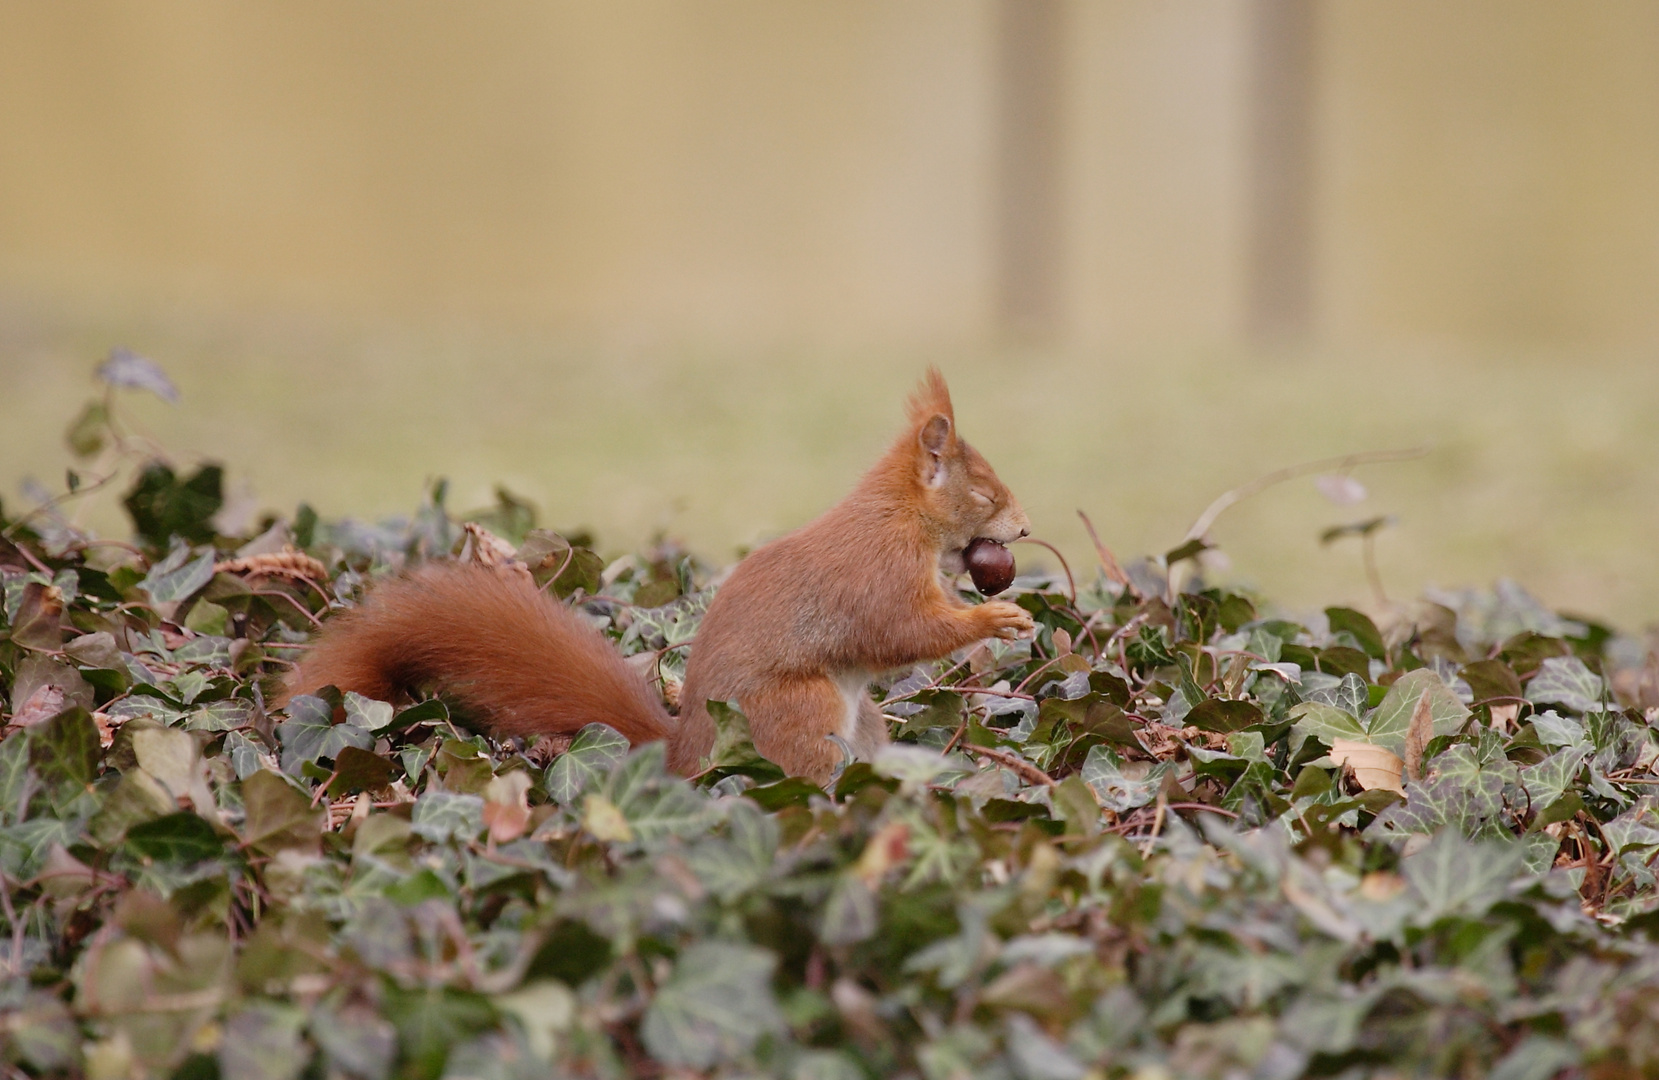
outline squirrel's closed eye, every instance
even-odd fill
[[[972,490],[971,495],[976,502],[986,505],[992,505],[994,501],[992,498],[977,490]]]

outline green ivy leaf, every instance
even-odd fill
[[[1287,715],[1292,722],[1294,730],[1306,737],[1314,737],[1329,747],[1338,739],[1364,741],[1366,734],[1358,719],[1344,711],[1327,704],[1306,702],[1292,708]]]
[[[182,480],[165,464],[155,462],[146,466],[125,498],[124,503],[139,536],[152,548],[158,549],[166,546],[174,536],[193,544],[209,543],[215,535],[211,520],[223,505],[222,483],[224,470],[217,464],[204,465],[187,480]]]
[[[352,691],[348,691],[342,696],[347,722],[366,731],[377,732],[389,727],[393,723],[394,709],[391,704],[372,699]]]
[[[1186,714],[1184,722],[1204,730],[1223,733],[1233,732],[1262,723],[1266,719],[1260,708],[1249,701],[1212,698],[1199,703]]]
[[[1470,842],[1451,829],[1437,834],[1424,849],[1402,860],[1401,872],[1418,897],[1421,906],[1414,912],[1413,921],[1421,925],[1428,925],[1450,914],[1479,919],[1494,903],[1503,898],[1525,859],[1525,851],[1521,844],[1511,841]]]
[[[146,592],[154,603],[171,603],[185,600],[206,586],[213,578],[216,554],[211,550],[192,560],[189,546],[182,542],[175,545],[167,557],[154,565],[137,586]]]
[[[334,708],[327,700],[310,695],[297,695],[288,704],[288,719],[277,725],[275,730],[282,747],[281,763],[284,771],[296,774],[301,763],[335,759],[342,749],[350,745],[363,750],[371,750],[376,739],[371,732],[351,722],[335,724],[333,720]]]
[[[216,858],[224,853],[225,841],[208,822],[194,812],[181,811],[134,825],[127,829],[125,843],[128,850],[139,858],[185,866]]]
[[[90,784],[96,777],[102,750],[96,725],[86,709],[76,706],[61,712],[29,733],[29,759],[36,776],[49,788],[80,788]]]
[[[588,786],[602,781],[627,754],[630,744],[621,734],[605,724],[588,724],[579,731],[568,749],[549,766],[543,784],[550,798],[562,804],[571,805]]]
[[[1120,814],[1149,803],[1156,797],[1167,768],[1162,764],[1133,779],[1124,774],[1122,762],[1114,752],[1101,744],[1090,748],[1080,773],[1082,781],[1091,788],[1103,807]]]
[[[394,765],[390,760],[372,752],[353,746],[347,746],[340,750],[335,762],[335,773],[326,791],[331,798],[336,798],[358,791],[379,789],[389,784],[393,775]]]
[[[471,840],[483,829],[484,800],[477,795],[453,793],[439,789],[429,788],[420,795],[413,810],[413,832],[434,843]]]
[[[1584,762],[1592,752],[1589,746],[1574,746],[1561,749],[1544,760],[1519,771],[1519,784],[1525,790],[1534,811],[1542,811],[1557,801],[1575,782]]]
[[[769,783],[783,778],[783,771],[755,750],[747,716],[732,702],[711,701],[707,702],[707,709],[716,729],[715,742],[703,770],[714,780],[729,775],[746,775],[762,783]]]
[[[772,994],[770,982],[777,958],[764,949],[720,942],[702,942],[682,953],[669,980],[658,990],[646,1012],[640,1034],[650,1054],[667,1064],[702,1069],[737,1059],[750,1051],[762,1036],[783,1031],[783,1019]]]
[[[1406,738],[1412,715],[1424,692],[1429,693],[1433,736],[1451,735],[1459,730],[1469,715],[1469,710],[1432,670],[1423,668],[1407,673],[1394,682],[1366,725],[1366,737],[1368,741],[1386,748],[1403,757]]]
[[[269,855],[284,849],[314,851],[318,846],[326,820],[326,811],[312,807],[308,797],[281,775],[266,769],[262,769],[242,781],[241,791],[246,813],[242,836],[245,846]]]
[[[637,842],[649,845],[671,837],[691,835],[701,830],[709,819],[710,805],[705,795],[681,779],[668,775],[665,768],[666,752],[662,742],[653,742],[634,749],[610,774],[601,794],[621,812]]]
[[[1538,670],[1526,687],[1525,696],[1528,701],[1560,705],[1577,713],[1587,713],[1600,708],[1604,692],[1604,681],[1595,674],[1577,657],[1549,657],[1543,659]]]
[[[728,837],[711,838],[695,845],[687,852],[686,860],[705,888],[723,901],[730,902],[762,884],[771,874],[781,834],[777,822],[748,801],[738,801],[728,811]]]
[[[1345,632],[1351,634],[1368,657],[1379,660],[1387,658],[1381,633],[1371,619],[1361,612],[1346,607],[1329,607],[1324,610],[1332,633]]]
[[[219,1050],[218,1063],[222,1080],[293,1080],[307,1064],[309,1055],[302,1045],[300,1036],[306,1015],[297,1009],[270,1002],[255,1002],[229,1018]]]

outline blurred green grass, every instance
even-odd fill
[[[1085,509],[1121,560],[1170,548],[1215,495],[1284,465],[1347,452],[1427,445],[1423,459],[1356,470],[1371,496],[1357,507],[1332,506],[1306,478],[1274,488],[1230,510],[1211,533],[1232,563],[1226,573],[1290,609],[1369,600],[1357,543],[1319,544],[1322,528],[1385,513],[1399,518],[1378,540],[1379,569],[1393,599],[1412,599],[1426,583],[1460,587],[1513,577],[1553,606],[1607,618],[1632,631],[1659,620],[1659,422],[1659,368],[1647,354],[1550,350],[1477,353],[1451,347],[1335,348],[1275,356],[1232,348],[1126,349],[1092,352],[780,348],[727,351],[634,343],[575,344],[550,333],[452,324],[391,326],[181,308],[124,313],[111,304],[94,315],[12,297],[0,299],[0,494],[15,508],[24,475],[57,488],[69,460],[62,429],[92,390],[91,371],[112,345],[126,344],[163,364],[184,393],[177,407],[133,396],[129,412],[170,452],[225,461],[230,480],[283,514],[305,499],[326,516],[374,517],[414,508],[429,477],[449,477],[454,509],[486,505],[496,482],[533,501],[552,527],[591,526],[607,551],[629,550],[666,531],[716,562],[805,521],[847,491],[901,423],[903,398],[927,363],[939,363],[952,384],[960,426],[1023,500],[1039,534],[1087,573],[1094,556],[1074,511]],[[106,534],[125,530],[112,499],[82,509],[85,521]],[[1025,547],[1021,561],[1036,564],[1047,555]]]

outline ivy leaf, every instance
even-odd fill
[[[1650,807],[1643,806],[1629,811],[1602,825],[1602,831],[1612,854],[1623,857],[1634,853],[1643,862],[1648,853],[1659,846],[1659,815]]]
[[[451,840],[466,841],[475,837],[484,827],[484,800],[476,795],[455,793],[429,788],[416,801],[412,818],[412,829],[418,835],[437,844]]]
[[[728,815],[728,838],[702,841],[687,853],[686,860],[704,887],[723,901],[730,902],[764,882],[772,870],[780,838],[778,823],[747,800],[734,803]]]
[[[853,874],[845,874],[839,878],[824,904],[819,927],[819,939],[823,944],[833,946],[848,945],[867,940],[877,933],[880,926],[879,907],[875,893],[865,881]]]
[[[591,784],[602,781],[627,754],[630,744],[622,735],[607,725],[594,723],[584,726],[577,734],[569,748],[550,765],[545,774],[544,786],[549,796],[558,803],[569,805]]]
[[[1459,672],[1461,678],[1470,686],[1474,699],[1477,703],[1493,700],[1522,698],[1522,690],[1519,679],[1514,670],[1502,660],[1487,659],[1465,665]]]
[[[194,812],[181,811],[135,825],[127,829],[125,842],[127,849],[140,858],[186,866],[217,857],[224,853],[224,840],[208,822]]]
[[[88,824],[89,833],[106,847],[118,842],[132,826],[174,813],[178,808],[177,800],[167,788],[141,768],[134,768],[127,771],[105,798],[101,808]]]
[[[1387,748],[1403,758],[1412,715],[1426,690],[1428,694],[1433,736],[1450,735],[1458,730],[1471,712],[1431,669],[1423,668],[1406,673],[1392,684],[1366,725],[1366,740]]]
[[[1329,607],[1324,610],[1332,633],[1345,632],[1351,634],[1368,657],[1379,660],[1385,659],[1386,655],[1382,636],[1375,624],[1368,616],[1356,610],[1343,607]]]
[[[343,703],[348,723],[368,731],[377,732],[390,726],[393,721],[394,709],[391,704],[372,699],[352,691],[347,691],[343,696]]]
[[[704,795],[680,778],[668,775],[665,766],[666,752],[662,742],[652,742],[635,749],[610,773],[602,793],[622,814],[638,842],[649,844],[674,836],[689,835],[698,831],[708,819],[709,803]]]
[[[77,843],[82,833],[82,826],[78,820],[53,817],[41,817],[0,828],[0,871],[16,881],[25,881],[33,877],[43,868],[53,848],[67,848]]]
[[[1161,766],[1136,779],[1132,779],[1123,772],[1121,761],[1115,753],[1102,744],[1091,747],[1080,772],[1081,780],[1091,788],[1103,807],[1120,814],[1151,802],[1161,786],[1165,769]]]
[[[385,1013],[396,1027],[405,1067],[411,1077],[438,1078],[453,1049],[475,1033],[482,1031],[497,1022],[496,1013],[486,998],[467,991],[431,986],[407,990],[392,985],[385,990]]]
[[[755,750],[748,719],[735,703],[710,700],[706,707],[716,729],[715,742],[703,770],[710,776],[716,779],[729,775],[747,775],[763,784],[784,778],[783,771]]]
[[[1335,686],[1324,687],[1311,690],[1306,696],[1307,701],[1325,704],[1340,710],[1357,719],[1363,716],[1368,704],[1368,690],[1366,681],[1358,675],[1351,672],[1343,675]]]
[[[0,738],[0,825],[10,821],[18,809],[21,794],[27,783],[31,748],[29,739],[24,737]]]
[[[1210,698],[1194,706],[1185,716],[1185,722],[1204,730],[1223,733],[1233,732],[1262,723],[1266,719],[1260,708],[1249,701]]]
[[[219,1067],[224,1080],[291,1080],[305,1067],[309,1055],[303,1049],[300,1037],[306,1015],[297,1009],[268,1002],[256,1002],[232,1016],[226,1024],[225,1036],[219,1047]]]
[[[269,855],[284,849],[316,851],[326,820],[326,811],[312,807],[308,798],[283,776],[263,768],[243,781],[241,791],[246,814],[242,833],[245,846]]]
[[[354,1005],[343,1008],[329,1008],[325,999],[314,1008],[309,1031],[323,1052],[330,1067],[340,1073],[362,1077],[366,1080],[382,1080],[390,1071],[396,1049],[396,1031],[392,1024],[369,1007]]]
[[[217,464],[204,465],[188,479],[180,480],[171,468],[159,462],[153,462],[145,468],[124,500],[136,532],[153,549],[164,548],[175,536],[190,544],[210,544],[215,534],[211,519],[223,506],[223,469]]]
[[[76,706],[59,713],[29,732],[29,761],[36,775],[48,788],[83,788],[96,778],[102,750],[96,725],[87,709]]]
[[[20,647],[47,652],[55,652],[63,646],[64,634],[62,621],[65,605],[60,589],[30,580],[22,586],[21,596],[16,609],[11,618],[10,640]]]
[[[1530,721],[1539,740],[1545,747],[1589,747],[1589,739],[1585,727],[1577,719],[1561,716],[1552,709],[1534,715]]]
[[[1287,715],[1293,724],[1293,729],[1304,736],[1311,736],[1330,747],[1336,740],[1363,741],[1367,736],[1358,719],[1331,705],[1315,702],[1305,702],[1292,708]]]
[[[334,707],[323,698],[307,695],[298,695],[289,702],[287,720],[277,725],[275,730],[282,747],[281,763],[284,771],[296,774],[301,763],[335,759],[347,745],[370,751],[376,739],[371,732],[350,722],[335,724],[333,720]]]
[[[1530,702],[1557,704],[1576,712],[1586,713],[1599,709],[1604,691],[1604,681],[1592,672],[1578,657],[1546,657],[1526,688],[1525,697]]]
[[[700,1069],[735,1060],[749,1051],[762,1036],[781,1032],[785,1025],[769,985],[777,960],[768,950],[720,942],[703,942],[682,953],[669,980],[660,987],[647,1010],[639,1033],[652,1056],[667,1064]]]
[[[1542,811],[1562,796],[1575,781],[1584,761],[1591,753],[1589,746],[1568,746],[1519,772],[1519,784],[1525,790],[1534,811]]]
[[[190,558],[191,550],[187,543],[177,543],[167,557],[155,564],[138,584],[156,604],[181,602],[207,585],[213,578],[216,555],[212,550],[194,559]]]
[[[355,746],[347,746],[340,750],[335,762],[334,778],[330,781],[327,791],[331,798],[337,798],[355,791],[380,789],[390,783],[395,766],[390,760],[372,752]]]
[[[1525,849],[1516,841],[1470,842],[1451,829],[1439,833],[1424,849],[1402,860],[1401,872],[1421,903],[1413,918],[1420,925],[1428,925],[1445,916],[1454,914],[1477,919],[1507,893],[1509,885],[1525,861]]]

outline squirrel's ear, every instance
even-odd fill
[[[942,376],[936,367],[930,367],[925,378],[908,402],[908,414],[916,432],[918,446],[923,455],[922,468],[923,481],[929,487],[937,487],[943,483],[946,476],[945,456],[952,450],[955,439],[953,410],[948,389]]]
[[[920,428],[917,438],[924,457],[922,470],[924,482],[929,488],[941,486],[947,471],[944,459],[952,440],[952,422],[946,415],[936,414],[927,420]]]

